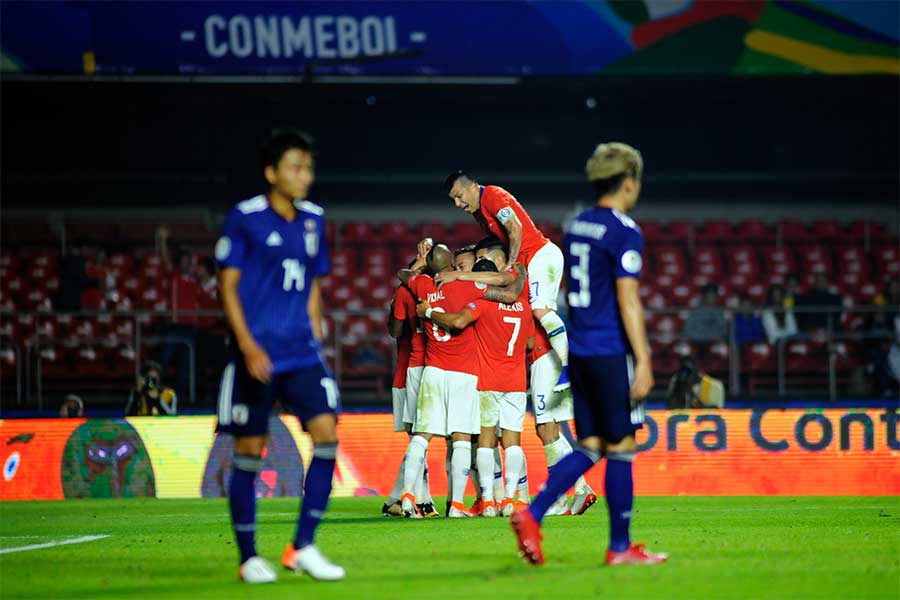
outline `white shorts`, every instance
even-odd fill
[[[526,392],[509,392],[479,391],[481,427],[494,427],[499,426],[503,430],[522,432],[527,401]]]
[[[410,426],[415,423],[416,409],[420,386],[421,381],[424,368],[422,365],[417,367],[410,367],[407,369],[406,400],[402,419],[404,423]]]
[[[547,309],[557,311],[557,299],[564,269],[564,259],[562,251],[553,242],[549,241],[532,256],[528,266],[528,276],[530,288],[529,297],[532,309]]]
[[[537,424],[568,421],[574,418],[573,397],[570,389],[563,392],[554,393],[553,388],[556,384],[562,371],[561,363],[555,351],[550,351],[532,364],[531,369],[531,397],[535,418]]]
[[[426,366],[423,373],[418,397],[416,417],[412,432],[419,433],[427,433],[446,437],[453,433],[480,434],[479,398],[477,388],[477,376],[465,373],[448,371],[432,366]]]
[[[397,432],[406,431],[406,427],[403,418],[405,408],[407,400],[407,392],[406,388],[398,388],[392,387],[392,399],[393,419],[394,431]]]

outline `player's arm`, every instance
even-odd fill
[[[501,220],[501,223],[507,231],[509,240],[509,259],[508,264],[512,265],[516,263],[521,248],[523,228],[515,213],[510,209],[511,215],[505,220]]]
[[[221,268],[218,275],[219,291],[227,321],[236,339],[238,346],[244,357],[247,370],[253,378],[265,383],[269,381],[272,367],[271,362],[267,354],[258,344],[249,330],[238,292],[238,285],[242,274],[238,268]]]
[[[448,283],[454,281],[467,281],[502,287],[512,284],[515,280],[515,276],[508,272],[473,272],[447,271],[435,275],[435,283]]]
[[[322,317],[322,304],[320,283],[318,278],[313,278],[309,295],[307,309],[313,335],[316,340],[320,342],[323,338]]]
[[[526,278],[526,271],[524,266],[519,263],[515,264],[516,272],[516,276],[513,282],[509,285],[504,287],[500,287],[492,285],[487,288],[484,299],[500,303],[511,304],[515,302],[521,294],[525,284]]]
[[[642,303],[639,294],[639,283],[636,277],[621,277],[616,280],[617,299],[623,324],[634,355],[635,363],[634,383],[631,388],[631,397],[636,400],[642,399],[648,394],[654,383],[649,347],[646,334]]]
[[[447,313],[434,311],[428,302],[424,301],[417,304],[417,314],[422,318],[430,320],[440,326],[452,329],[463,329],[471,323],[474,319],[473,314],[466,308],[454,313]]]

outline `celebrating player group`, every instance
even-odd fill
[[[398,341],[398,364],[393,383],[394,430],[409,434],[409,443],[382,513],[413,518],[440,517],[430,494],[425,455],[433,436],[446,439],[449,491],[444,514],[450,518],[508,516],[518,540],[521,555],[534,565],[543,564],[540,524],[545,515],[582,515],[598,499],[582,476],[602,458],[606,458],[605,492],[610,521],[609,565],[663,563],[667,557],[630,542],[629,529],[633,498],[632,463],[636,450],[634,434],[645,418],[641,401],[654,384],[638,288],[644,246],[639,227],[625,214],[638,201],[643,165],[639,152],[623,143],[600,144],[587,162],[587,174],[597,193],[597,203],[568,226],[563,252],[542,234],[514,195],[497,186],[482,186],[464,172],[451,173],[444,185],[454,204],[480,222],[486,237],[456,251],[427,239],[418,244],[416,260],[398,273],[400,283],[392,304],[388,329]],[[240,202],[230,214],[216,248],[223,305],[232,333],[232,354],[221,381],[217,428],[235,437],[235,453],[229,489],[232,522],[240,553],[240,578],[249,584],[276,581],[276,572],[255,549],[255,480],[262,467],[270,411],[275,398],[298,416],[315,445],[307,475],[295,539],[284,549],[283,567],[323,580],[343,579],[344,570],[327,559],[312,541],[330,496],[337,446],[338,390],[320,354],[321,300],[318,279],[329,271],[322,207],[305,200],[314,174],[312,143],[303,133],[277,133],[263,146],[261,168],[269,186],[268,193]],[[529,388],[537,431],[547,458],[549,477],[532,503],[528,490],[527,469],[521,442]],[[556,310],[563,272],[568,274],[569,330]],[[559,426],[574,418],[578,441],[574,450]],[[479,497],[472,507],[464,505],[464,490],[471,476]],[[504,448],[505,466],[501,464],[499,445]],[[575,488],[571,507],[566,493]]]

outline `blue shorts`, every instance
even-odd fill
[[[622,354],[609,356],[580,356],[570,355],[569,370],[574,400],[574,414],[578,439],[598,436],[611,443],[616,443],[631,435],[643,425],[645,414],[642,403],[632,408],[630,397],[630,388],[633,375],[633,362],[631,356]]]
[[[266,385],[252,378],[246,370],[242,355],[238,352],[225,367],[220,386],[217,415],[218,419],[217,431],[231,434],[237,437],[264,435],[268,433],[269,418],[276,398],[280,398],[283,407],[298,417],[302,424],[321,414],[338,414],[340,410],[340,398],[336,383],[328,369],[321,362],[312,366],[274,375]]]

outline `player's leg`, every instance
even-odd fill
[[[511,516],[515,508],[515,495],[519,482],[527,472],[527,468],[525,456],[521,446],[521,438],[527,401],[526,394],[522,392],[506,392],[499,397],[500,417],[499,421],[502,433],[502,440],[506,458],[505,485],[505,493],[506,497],[501,504],[501,508],[503,516]]]
[[[418,390],[415,421],[412,427],[413,433],[406,451],[406,463],[404,469],[404,483],[401,496],[402,510],[407,517],[418,518],[422,516],[417,504],[414,490],[424,476],[426,451],[433,435],[446,436],[446,405],[441,394],[445,385],[444,371],[433,367],[425,367]]]
[[[602,414],[600,418],[600,433],[603,438],[607,461],[605,477],[605,493],[610,522],[610,541],[605,563],[609,565],[628,564],[655,564],[667,561],[666,554],[648,552],[642,544],[632,544],[629,531],[634,498],[632,465],[637,449],[634,433],[642,425],[644,418],[642,405],[633,409],[630,397],[630,387],[633,376],[630,357],[622,356],[603,357],[605,364],[599,366],[606,375],[604,379],[607,385],[603,400]]]
[[[493,452],[493,472],[494,498],[498,505],[505,499],[505,487],[503,484],[503,462],[499,446],[499,437],[494,445]],[[499,432],[495,427],[495,437],[499,436]]]
[[[424,368],[423,366],[407,368],[407,376],[406,393],[403,414],[403,420],[407,431],[411,433],[416,416],[418,395]],[[433,502],[430,491],[427,464],[427,458],[423,462],[422,476],[415,492],[417,504],[423,516],[439,516],[434,509]],[[404,475],[400,473],[400,493],[402,493],[403,479]],[[400,514],[403,514],[401,509]]]
[[[277,580],[277,575],[269,563],[257,555],[255,544],[256,508],[256,479],[263,466],[262,457],[268,430],[268,417],[272,404],[271,384],[262,384],[249,376],[240,357],[236,357],[226,367],[223,373],[218,402],[218,432],[232,434],[235,438],[235,449],[232,474],[229,484],[229,506],[233,528],[240,555],[240,575],[242,580],[248,583],[265,583]]]
[[[499,406],[497,402],[496,394],[490,391],[479,391],[481,432],[478,438],[475,465],[478,475],[477,489],[481,498],[481,502],[477,510],[472,511],[481,516],[493,517],[498,515],[494,492],[494,451],[497,441],[495,430],[496,426],[499,422]]]
[[[452,480],[450,493],[451,503],[448,516],[452,518],[473,516],[464,504],[464,495],[471,465],[471,436],[481,431],[480,424],[479,397],[477,389],[477,377],[464,373],[447,371],[445,380],[447,385],[444,390],[446,400],[447,428],[451,433],[453,451],[451,461]]]
[[[344,569],[328,560],[315,545],[315,534],[329,502],[338,450],[337,417],[340,411],[340,399],[336,383],[324,366],[320,364],[286,374],[281,381],[280,392],[284,403],[300,420],[313,441],[313,457],[305,478],[304,489],[294,541],[288,544],[282,557],[282,564],[290,570],[307,573],[317,580],[336,580],[344,578]]]
[[[382,507],[382,514],[386,516],[401,516],[400,505],[400,497],[403,484],[403,475],[405,460],[405,453],[399,465],[395,482]],[[404,413],[406,409],[406,388],[392,388],[392,407],[394,430],[396,432],[407,431],[407,426],[404,420]]]
[[[557,312],[557,301],[564,265],[563,254],[555,244],[549,242],[532,257],[528,267],[530,291],[530,300],[534,316],[547,333],[549,342],[562,363],[562,371],[554,387],[555,392],[570,388],[568,371],[569,357],[569,348],[565,324]]]

